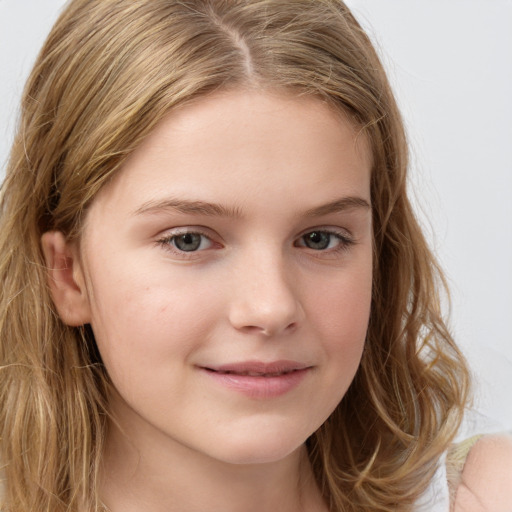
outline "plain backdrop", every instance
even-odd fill
[[[449,279],[452,293],[451,328],[473,367],[476,385],[475,409],[466,422],[464,435],[474,431],[512,429],[512,0],[348,0],[348,4],[375,42],[387,68],[405,119],[411,145],[411,182],[418,213]],[[7,156],[13,133],[21,90],[38,51],[64,3],[60,0],[0,0],[0,179],[4,175]]]

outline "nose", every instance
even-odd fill
[[[236,329],[245,333],[258,334],[269,337],[294,331],[304,319],[304,313],[296,280],[291,270],[280,257],[262,256],[252,258],[239,267],[233,282],[233,293],[229,311],[229,319],[232,326]]]

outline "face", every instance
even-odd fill
[[[370,195],[370,155],[362,137],[357,138],[350,123],[316,99],[266,92],[231,91],[210,96],[171,113],[130,157],[114,181],[102,190],[89,210],[80,247],[80,272],[84,280],[91,325],[102,357],[117,392],[110,400],[121,425],[140,438],[157,436],[165,442],[229,463],[250,463],[278,460],[295,451],[328,417],[344,395],[358,367],[366,335],[370,306],[372,274],[372,241]]]

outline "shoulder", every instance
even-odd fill
[[[459,484],[456,491],[454,507],[454,512],[512,512],[512,435],[492,435],[481,437],[470,450],[463,468]]]

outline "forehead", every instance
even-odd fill
[[[274,198],[278,202],[286,198],[302,198],[305,208],[315,206],[315,194],[319,193],[318,201],[325,201],[326,190],[333,188],[333,196],[363,194],[369,203],[369,178],[372,158],[366,138],[358,132],[348,118],[315,97],[279,92],[237,90],[212,94],[170,112],[127,160],[114,180],[100,192],[99,198],[121,199],[131,197],[134,202],[158,200],[159,196],[171,193],[176,196],[199,194],[201,200],[249,205],[254,196],[260,194],[267,200]]]
[[[245,152],[251,148],[257,149],[259,144],[264,144],[267,151],[273,147],[269,140],[278,135],[281,144],[287,139],[290,144],[299,139],[312,139],[316,136],[324,136],[326,146],[330,143],[338,144],[342,141],[343,149],[357,152],[357,158],[371,159],[371,152],[366,138],[362,132],[341,108],[337,109],[316,96],[300,94],[284,90],[236,89],[218,92],[197,99],[173,110],[159,122],[154,130],[130,157],[125,167],[131,166],[138,159],[145,158],[152,152],[156,157],[159,148],[164,151],[175,145],[184,150],[194,148],[193,153],[199,158],[198,149],[204,149],[203,155],[217,147],[219,141],[217,135],[228,134],[230,139],[226,141],[225,149],[232,152],[239,151]],[[312,148],[307,146],[302,149],[304,153]],[[296,146],[296,151],[301,151],[301,147]],[[196,146],[199,141],[202,147]]]

